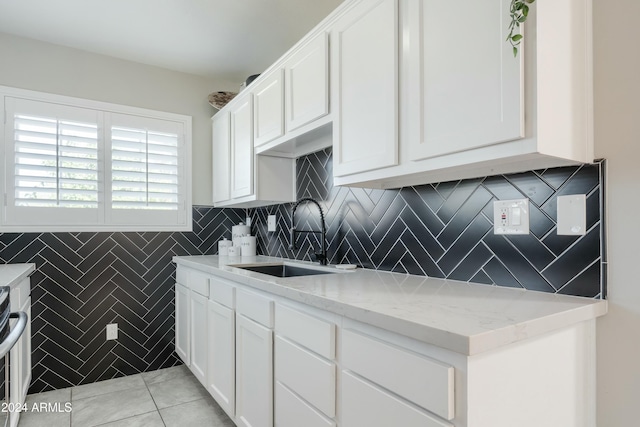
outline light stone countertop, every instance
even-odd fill
[[[236,264],[281,263],[319,268],[318,264],[264,256],[250,257],[220,257],[213,255],[198,256],[179,256],[172,259],[178,264],[200,270],[242,284],[340,315],[414,338],[421,341],[466,355],[474,355],[522,340],[543,334],[604,315],[607,311],[607,301],[464,282],[364,269],[345,271],[329,268],[340,273],[286,278],[278,278],[233,267]]]
[[[0,286],[8,286],[11,288],[13,288],[21,283],[24,278],[28,277],[31,273],[35,271],[35,264],[31,263],[27,263],[23,264],[4,264],[0,265]]]

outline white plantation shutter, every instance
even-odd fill
[[[4,208],[0,212],[0,229],[22,231],[99,231],[103,230],[134,231],[182,231],[191,229],[191,181],[189,177],[191,124],[190,117],[14,89],[0,87],[5,119],[0,157],[3,166],[0,179],[4,192]],[[32,98],[6,95],[27,93]]]
[[[134,223],[144,218],[145,222],[181,221],[183,216],[185,176],[184,159],[184,141],[182,125],[180,123],[121,114],[111,114],[109,126],[110,133],[111,209],[111,220],[117,223]]]
[[[162,134],[142,129],[135,129],[112,126],[112,208],[117,209],[155,209],[178,210],[178,134]]]
[[[33,206],[79,208],[98,208],[98,149],[97,124],[80,122],[27,115],[17,114],[14,116],[15,160],[15,201],[17,206]]]
[[[5,135],[7,142],[5,151],[7,160],[6,177],[7,220],[19,224],[32,224],[40,222],[55,224],[89,224],[98,222],[101,215],[99,208],[99,195],[102,184],[99,173],[99,132],[100,112],[45,102],[8,98],[6,102],[7,116]]]

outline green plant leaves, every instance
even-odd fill
[[[533,4],[536,0],[511,0],[510,7],[510,13],[511,21],[508,28],[509,30],[509,34],[506,40],[512,45],[514,57],[517,57],[518,51],[518,47],[522,41],[523,37],[519,30],[522,23],[523,25],[528,16],[530,9],[528,5]]]

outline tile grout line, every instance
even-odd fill
[[[153,402],[159,417],[163,425],[166,427],[166,424],[164,420],[153,395],[146,380],[141,376],[142,379]]]

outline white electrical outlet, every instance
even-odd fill
[[[113,324],[108,324],[106,327],[106,339],[109,340],[116,340],[118,337],[118,324],[116,323],[111,323]]]
[[[494,234],[507,234],[511,235],[524,234],[529,234],[529,199],[518,199],[514,200],[494,201]]]
[[[267,231],[270,232],[275,232],[276,230],[276,215],[268,215],[267,221],[268,229]]]

